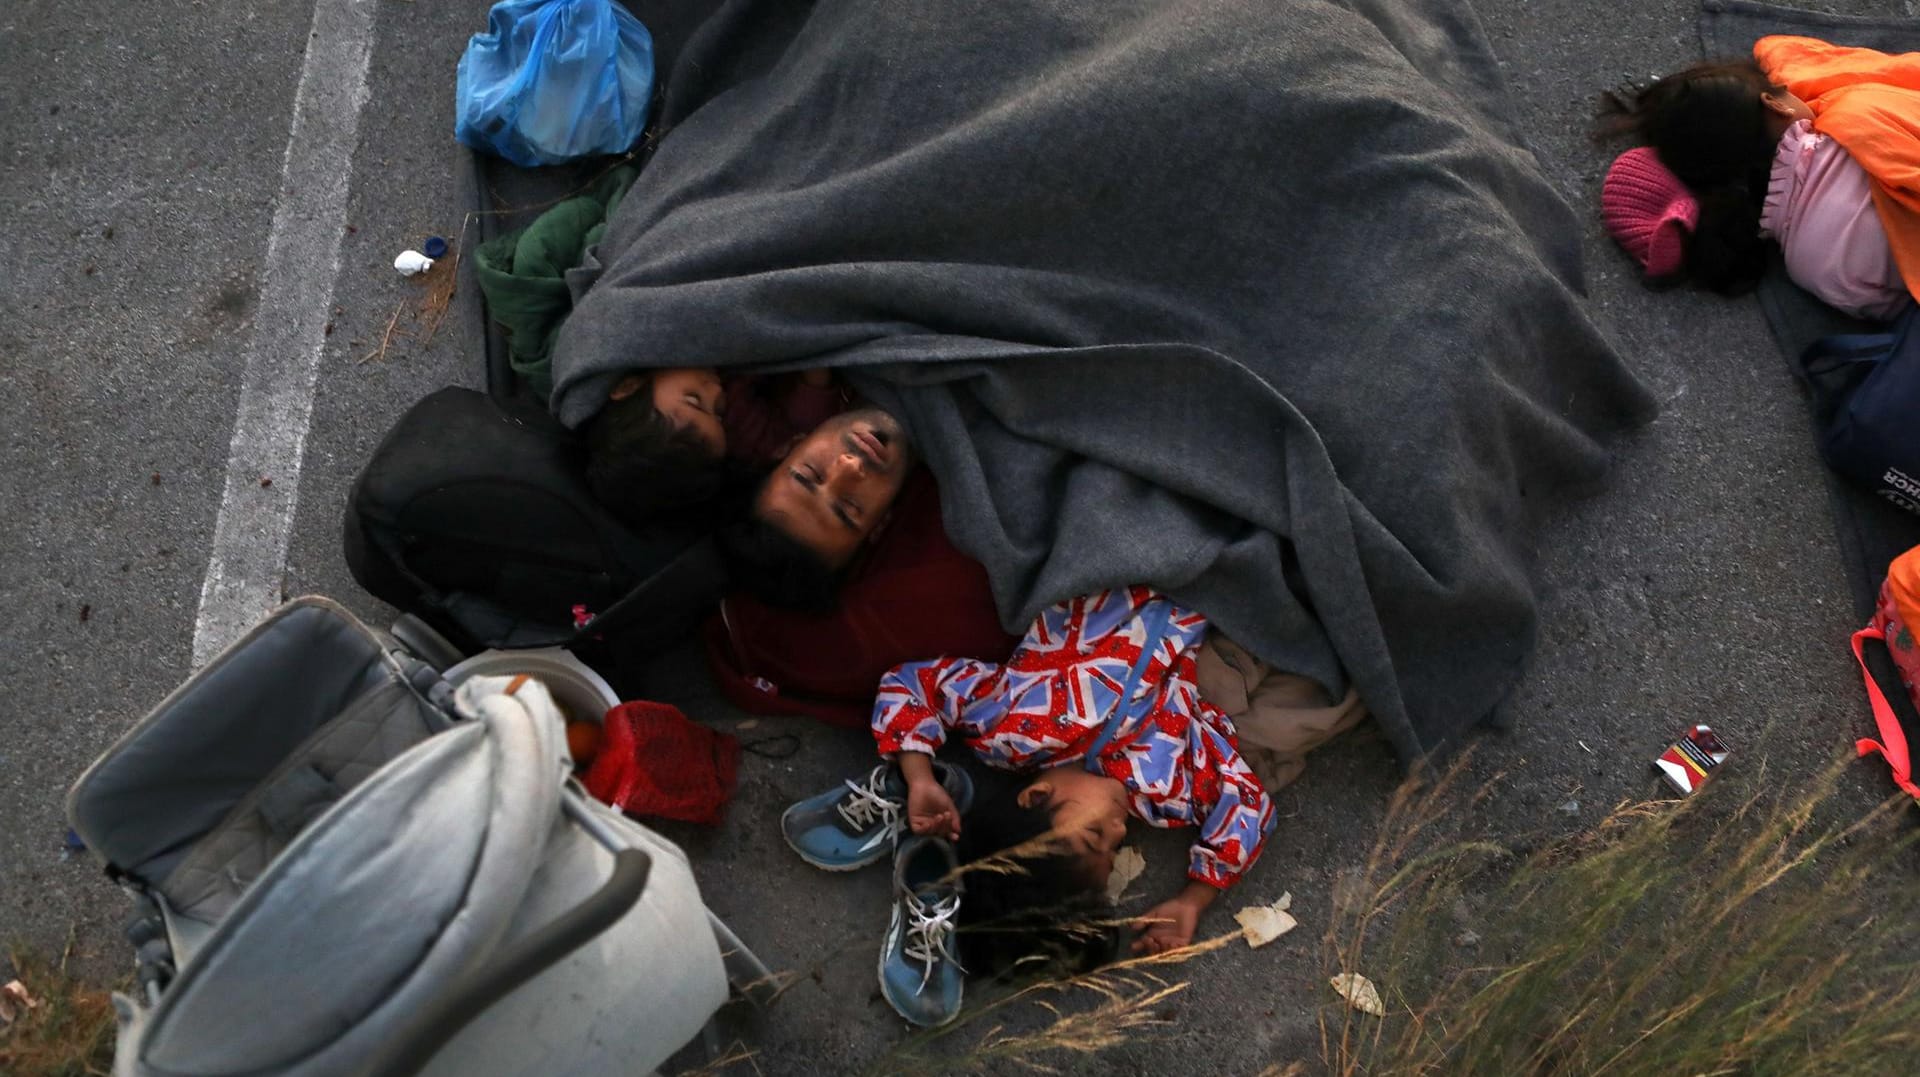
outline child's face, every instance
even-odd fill
[[[725,455],[727,439],[721,419],[725,408],[724,391],[716,370],[712,368],[674,368],[658,370],[653,376],[652,393],[654,408],[677,429],[692,429],[717,457]]]
[[[1128,813],[1124,784],[1114,779],[1090,772],[1075,763],[1043,772],[1017,794],[1017,800],[1024,808],[1044,805],[1050,813],[1054,828],[1068,851],[1085,865],[1091,886],[1104,887],[1111,872],[1114,859],[1126,836]]]

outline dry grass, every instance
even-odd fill
[[[1378,1020],[1331,1007],[1322,1019],[1322,1050],[1330,1071],[1341,1074],[1851,1074],[1903,1072],[1920,1033],[1920,968],[1908,958],[1915,935],[1901,877],[1881,881],[1914,839],[1906,798],[1887,801],[1858,819],[1825,824],[1841,764],[1795,794],[1771,788],[1763,766],[1742,786],[1724,779],[1690,800],[1622,804],[1595,828],[1516,859],[1487,843],[1425,840],[1458,806],[1451,776],[1397,795],[1370,858],[1326,932],[1328,967],[1372,975],[1387,1001],[1388,1017]],[[1470,965],[1444,926],[1462,893],[1480,894],[1489,913]],[[1875,907],[1891,897],[1901,908]]]
[[[1056,1073],[1055,1063],[1077,1058],[1082,1061],[1162,1032],[1175,1024],[1167,1003],[1189,985],[1167,979],[1167,971],[1243,938],[1238,930],[1179,949],[1124,959],[1092,971],[1069,976],[1029,976],[1002,983],[969,981],[969,1003],[950,1024],[914,1033],[866,1070],[870,1076],[934,1073],[953,1074],[1008,1067],[1040,1073]],[[1025,861],[1057,850],[1063,839],[1050,831],[1020,845],[960,867],[955,874],[1020,874],[1028,871]],[[1061,928],[1090,937],[1104,934],[1126,919],[1087,917]],[[995,931],[992,924],[973,924],[966,931]]]
[[[867,1070],[872,1075],[976,1073],[997,1064],[1044,1073],[1058,1072],[1053,1063],[1078,1056],[1083,1059],[1131,1044],[1174,1026],[1165,1004],[1189,985],[1167,979],[1164,972],[1241,939],[1243,932],[1235,931],[1181,949],[1123,960],[1088,973],[1057,979],[1044,979],[1008,988],[980,1003],[970,1004],[951,1024],[915,1033]]]
[[[417,291],[396,305],[375,347],[355,360],[358,365],[385,361],[396,344],[401,341],[409,341],[421,351],[429,348],[456,297],[460,262],[463,256],[460,237],[449,243],[449,255],[436,260],[432,268],[410,280]]]
[[[1463,789],[1464,761],[1443,775],[1411,780],[1398,791],[1366,860],[1341,887],[1323,942],[1324,972],[1360,972],[1377,982],[1389,1010],[1384,1020],[1358,1014],[1328,994],[1320,996],[1322,1063],[1329,1074],[1565,1075],[1852,1074],[1905,1072],[1920,1037],[1920,961],[1907,959],[1919,937],[1904,857],[1915,839],[1911,805],[1896,797],[1853,819],[1841,817],[1833,796],[1844,762],[1791,794],[1770,785],[1763,765],[1744,782],[1723,778],[1689,801],[1623,802],[1598,825],[1522,855],[1463,833],[1498,780]],[[1167,978],[1172,969],[1241,938],[1238,931],[1174,953],[1125,961],[1082,976],[1027,984],[973,1004],[950,1026],[913,1035],[871,1069],[876,1074],[1033,1070],[1041,1072],[1127,1047],[1171,1029],[1168,1002],[1188,984]],[[1475,947],[1455,940],[1454,911],[1468,894],[1488,910]],[[1272,1074],[1305,1073],[1297,1062]]]
[[[67,949],[56,964],[18,947],[8,952],[13,974],[27,986],[38,1005],[19,1014],[13,1022],[0,1027],[0,1073],[15,1077],[104,1077],[111,1072],[115,1026],[114,1014],[108,990],[91,988],[73,979],[67,971],[73,943],[70,935]]]
[[[1334,1074],[1667,1077],[1671,1075],[1875,1074],[1908,1072],[1920,1033],[1920,931],[1911,873],[1915,807],[1899,796],[1850,819],[1834,794],[1848,761],[1838,763],[1796,792],[1778,789],[1763,766],[1716,781],[1688,801],[1624,802],[1597,825],[1522,853],[1474,837],[1478,807],[1502,778],[1466,789],[1464,759],[1443,775],[1412,778],[1397,791],[1365,860],[1336,887],[1334,912],[1323,937],[1323,971],[1366,974],[1382,991],[1387,1017],[1361,1015],[1324,990],[1303,1003],[1320,1007],[1321,1071]],[[969,983],[969,1005],[952,1024],[912,1034],[867,1069],[870,1075],[1077,1070],[1176,1029],[1172,1002],[1189,984],[1173,977],[1188,962],[1241,940],[1236,930],[1181,950],[1125,960],[1087,974],[996,987]],[[1463,898],[1480,906],[1477,944],[1455,939]],[[962,869],[996,872],[1023,870],[1012,856]],[[1307,1066],[1271,1065],[1260,1077],[1305,1077]]]

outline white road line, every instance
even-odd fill
[[[226,479],[195,626],[192,662],[197,669],[238,638],[279,602],[316,382],[338,273],[359,117],[366,100],[376,0],[318,0],[298,81],[278,203],[267,242],[261,287],[231,441]]]

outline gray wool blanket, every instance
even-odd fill
[[[1505,91],[1477,20],[1462,0],[951,0],[823,0],[813,5],[728,3],[691,42],[665,86],[668,130],[577,284],[583,291],[555,346],[555,411],[571,426],[596,412],[619,371],[655,365],[830,366],[904,420],[938,479],[952,541],[987,567],[1006,626],[1017,631],[1048,604],[1102,587],[1142,582],[1161,588],[1269,661],[1343,692],[1350,679],[1405,760],[1442,748],[1494,713],[1519,676],[1536,634],[1528,519],[1557,495],[1596,483],[1609,464],[1597,437],[1651,418],[1653,403],[1582,309],[1578,225],[1505,119]]]

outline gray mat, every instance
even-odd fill
[[[1896,52],[1920,51],[1920,19],[1840,16],[1737,0],[1705,0],[1701,6],[1699,33],[1704,57],[1747,56],[1758,39],[1771,34],[1795,34],[1816,37],[1838,44]],[[1920,519],[1828,473],[1827,479],[1837,530],[1857,612],[1863,622],[1870,614],[1890,560],[1920,542]],[[1870,331],[1875,326],[1839,314],[1789,281],[1775,253],[1775,265],[1759,288],[1758,299],[1786,362],[1798,378],[1798,358],[1815,339],[1834,333]]]

